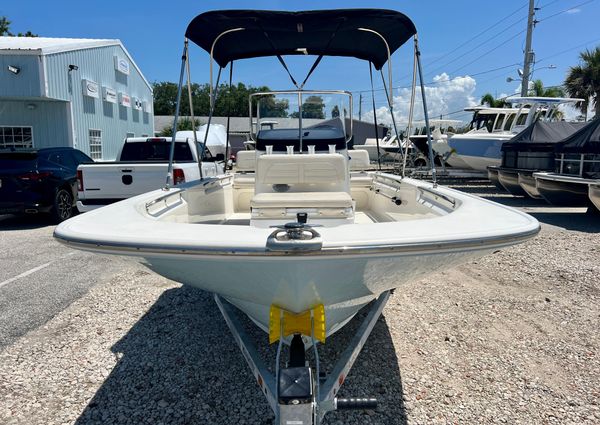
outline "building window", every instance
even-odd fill
[[[135,137],[135,134],[132,132],[127,132],[126,134],[126,138],[131,138]]]
[[[89,129],[89,141],[90,157],[95,160],[99,160],[102,159],[102,149],[101,130]]]
[[[33,148],[33,144],[32,127],[0,126],[0,148]]]

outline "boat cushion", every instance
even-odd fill
[[[370,160],[368,151],[360,149],[352,150],[348,151],[350,159],[349,164],[351,170],[364,170],[370,168]]]
[[[353,208],[353,202],[352,198],[347,192],[285,192],[283,193],[260,193],[255,195],[251,201],[251,209],[276,208]]]
[[[256,151],[252,150],[242,150],[236,153],[236,167],[237,171],[244,172],[255,171],[256,165]]]
[[[262,155],[257,158],[257,184],[256,189],[257,193],[266,192],[272,192],[272,185],[296,185],[310,187],[310,191],[343,192],[349,192],[347,161],[342,154],[312,154],[292,155],[282,154]]]

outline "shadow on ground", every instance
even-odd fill
[[[77,425],[103,423],[158,423],[181,424],[226,423],[271,424],[274,417],[250,372],[211,295],[192,288],[182,287],[166,291],[149,310],[112,349],[116,356],[121,356],[116,366],[77,420]],[[402,395],[402,382],[393,343],[383,316],[378,322],[340,392],[340,397],[378,397],[381,408],[374,412],[336,412],[328,414],[324,423],[332,423],[340,420],[350,423],[407,424]],[[320,351],[321,366],[329,370],[333,368],[332,359],[343,351],[360,322],[355,319],[337,334],[331,337]],[[274,365],[275,345],[267,348],[267,336],[248,320],[245,315],[240,314],[248,331],[261,349],[267,364]]]
[[[55,225],[51,220],[50,215],[40,214],[34,214],[32,215],[0,215],[0,231],[26,230],[46,227]]]

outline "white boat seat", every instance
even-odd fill
[[[370,168],[370,160],[368,151],[361,149],[354,150],[349,150],[348,152],[350,159],[349,164],[351,172],[352,171],[365,170]]]
[[[284,193],[261,193],[254,196],[251,201],[251,209],[264,208],[339,208],[341,209],[353,207],[353,201],[351,196],[345,192],[288,192]]]
[[[273,185],[288,185],[297,188],[296,192],[302,191],[311,192],[349,192],[347,161],[341,154],[312,154],[292,155],[280,154],[262,155],[257,158],[256,185],[256,193],[273,192]]]
[[[255,171],[256,167],[256,151],[252,150],[242,150],[236,153],[236,170],[240,172],[250,172]]]

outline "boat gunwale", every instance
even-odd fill
[[[405,253],[436,252],[470,249],[474,248],[479,249],[499,247],[509,244],[522,242],[538,234],[541,228],[539,224],[536,228],[507,235],[473,238],[455,241],[393,244],[322,247],[320,250],[308,251],[276,251],[252,249],[230,249],[214,248],[216,249],[181,247],[174,246],[168,247],[146,244],[104,243],[88,241],[77,238],[71,238],[54,234],[55,238],[69,246],[96,251],[120,251],[124,253],[173,254],[183,254],[197,256],[230,256],[279,257],[283,256],[290,257],[300,257],[342,255],[375,255],[391,253],[407,254]]]

